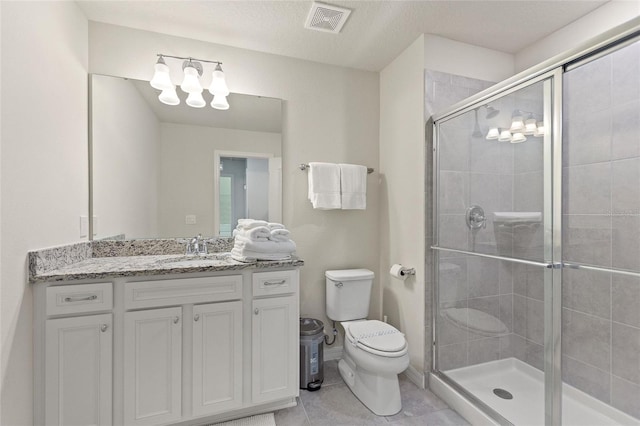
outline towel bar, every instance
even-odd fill
[[[302,163],[302,164],[299,165],[300,170],[305,171],[303,170],[307,170],[310,166],[307,164]],[[367,168],[367,173],[370,174],[374,172],[374,169],[372,168]]]

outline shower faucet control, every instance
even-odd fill
[[[486,228],[486,218],[485,213],[482,207],[475,205],[468,207],[466,214],[466,223],[470,230],[477,230],[481,228]]]

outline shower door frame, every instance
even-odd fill
[[[501,424],[512,425],[509,421],[441,372],[438,367],[437,316],[439,305],[439,252],[444,251],[544,267],[544,367],[545,389],[545,425],[558,425],[562,423],[562,368],[561,364],[562,292],[562,268],[577,266],[562,263],[562,142],[562,118],[563,74],[567,70],[612,52],[640,39],[640,16],[630,21],[610,30],[572,50],[557,56],[454,105],[444,112],[434,115],[432,128],[433,142],[433,247],[432,278],[433,286],[432,309],[432,373],[452,387]],[[515,92],[525,87],[543,81],[550,81],[552,85],[544,84],[544,99],[545,117],[552,117],[551,136],[545,135],[543,150],[543,189],[544,261],[540,262],[444,248],[439,247],[438,225],[439,221],[439,153],[438,126],[442,120],[450,119],[468,112],[479,106]],[[546,101],[549,95],[551,102]]]

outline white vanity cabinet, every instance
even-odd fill
[[[112,382],[112,314],[105,314],[46,320],[46,365],[45,394],[47,395],[45,413],[45,424],[53,426],[82,425],[106,426],[112,424],[112,402],[111,398]]]
[[[185,274],[166,276],[143,276],[114,278],[112,283],[44,283],[35,285],[35,305],[46,309],[35,315],[35,385],[35,425],[136,425],[207,424],[293,406],[298,392],[299,357],[298,268],[286,268]],[[88,294],[87,290],[103,291],[100,295]],[[66,297],[67,304],[78,304],[73,310],[63,303]],[[63,290],[73,295],[58,296]]]
[[[112,368],[113,322],[111,313],[95,314],[112,308],[111,291],[111,283],[102,283],[71,286],[62,286],[46,288],[45,300],[41,301],[47,318],[36,333],[37,338],[44,342],[44,392],[47,400],[40,400],[45,424],[58,426],[77,425],[97,425],[104,426],[112,424]]]
[[[297,288],[298,284],[297,271],[258,272],[253,274],[253,285],[252,350],[251,354],[252,370],[252,402],[260,403],[274,400],[295,394],[299,385],[298,379],[299,363],[299,329]]]
[[[182,372],[182,307],[174,307],[130,312],[124,313],[124,413],[125,425],[149,425],[164,424],[179,420],[182,416],[181,408]]]

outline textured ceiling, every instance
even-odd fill
[[[514,53],[596,9],[607,1],[558,0],[536,1],[511,0],[507,1],[329,1],[324,2],[354,10],[340,34],[332,34],[305,29],[303,26],[312,1],[198,1],[184,0],[170,1],[136,0],[132,1],[78,1],[80,6],[90,20],[207,41],[232,46],[341,66],[374,71],[380,71],[423,32],[508,53]]]

